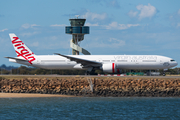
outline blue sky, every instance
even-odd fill
[[[16,57],[16,55],[8,34],[11,33],[15,33],[36,55],[51,55],[54,53],[71,54],[71,50],[69,46],[70,45],[71,35],[65,34],[65,26],[70,26],[69,19],[71,18],[75,18],[75,15],[80,15],[80,18],[86,18],[86,25],[90,27],[90,34],[86,35],[84,41],[82,41],[80,45],[94,55],[120,55],[124,54],[129,55],[161,55],[173,58],[179,63],[178,68],[180,65],[180,0],[126,0],[128,1],[120,0],[15,0],[0,0],[0,49],[1,47],[0,56],[0,64],[19,66],[19,64],[11,63],[6,59],[4,58],[5,56]]]

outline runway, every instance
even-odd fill
[[[55,78],[64,77],[91,77],[95,78],[104,77],[102,78],[112,77],[113,78],[114,77],[119,78],[117,77],[122,78],[180,78],[180,76],[176,75],[168,76],[105,76],[91,75],[0,75],[0,77],[10,77],[11,78],[16,77],[14,78],[21,77],[34,77],[32,78],[36,77],[34,78],[39,77],[37,78],[41,77],[45,78],[44,77],[46,78],[51,77],[49,78],[57,77]]]

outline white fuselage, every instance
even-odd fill
[[[68,55],[70,56],[74,56],[74,57],[88,60],[92,61],[101,62],[103,68],[103,65],[110,64],[110,66],[113,62],[116,66],[116,69],[144,69],[148,70],[155,69],[167,69],[173,67],[177,65],[177,62],[174,60],[170,58],[164,56],[152,55]],[[35,56],[36,60],[32,62],[34,63],[32,64],[28,63],[30,62],[21,61],[10,59],[11,62],[16,62],[18,63],[36,67],[40,68],[49,69],[86,69],[81,66],[81,64],[77,64],[75,61],[71,61],[68,59],[64,57],[56,55],[37,55]]]

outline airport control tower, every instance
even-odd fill
[[[69,19],[71,26],[66,26],[66,34],[71,34],[72,36],[72,38],[70,42],[70,46],[72,49],[72,54],[75,55],[79,55],[79,52],[83,53],[85,55],[90,55],[90,53],[86,50],[85,49],[80,47],[80,41],[84,40],[84,36],[85,34],[89,34],[89,26],[84,26],[86,19],[79,19],[77,15],[76,17],[78,18],[73,19]]]

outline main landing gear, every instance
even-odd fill
[[[85,75],[90,75],[91,70],[92,72],[93,67],[90,67],[86,70]]]

